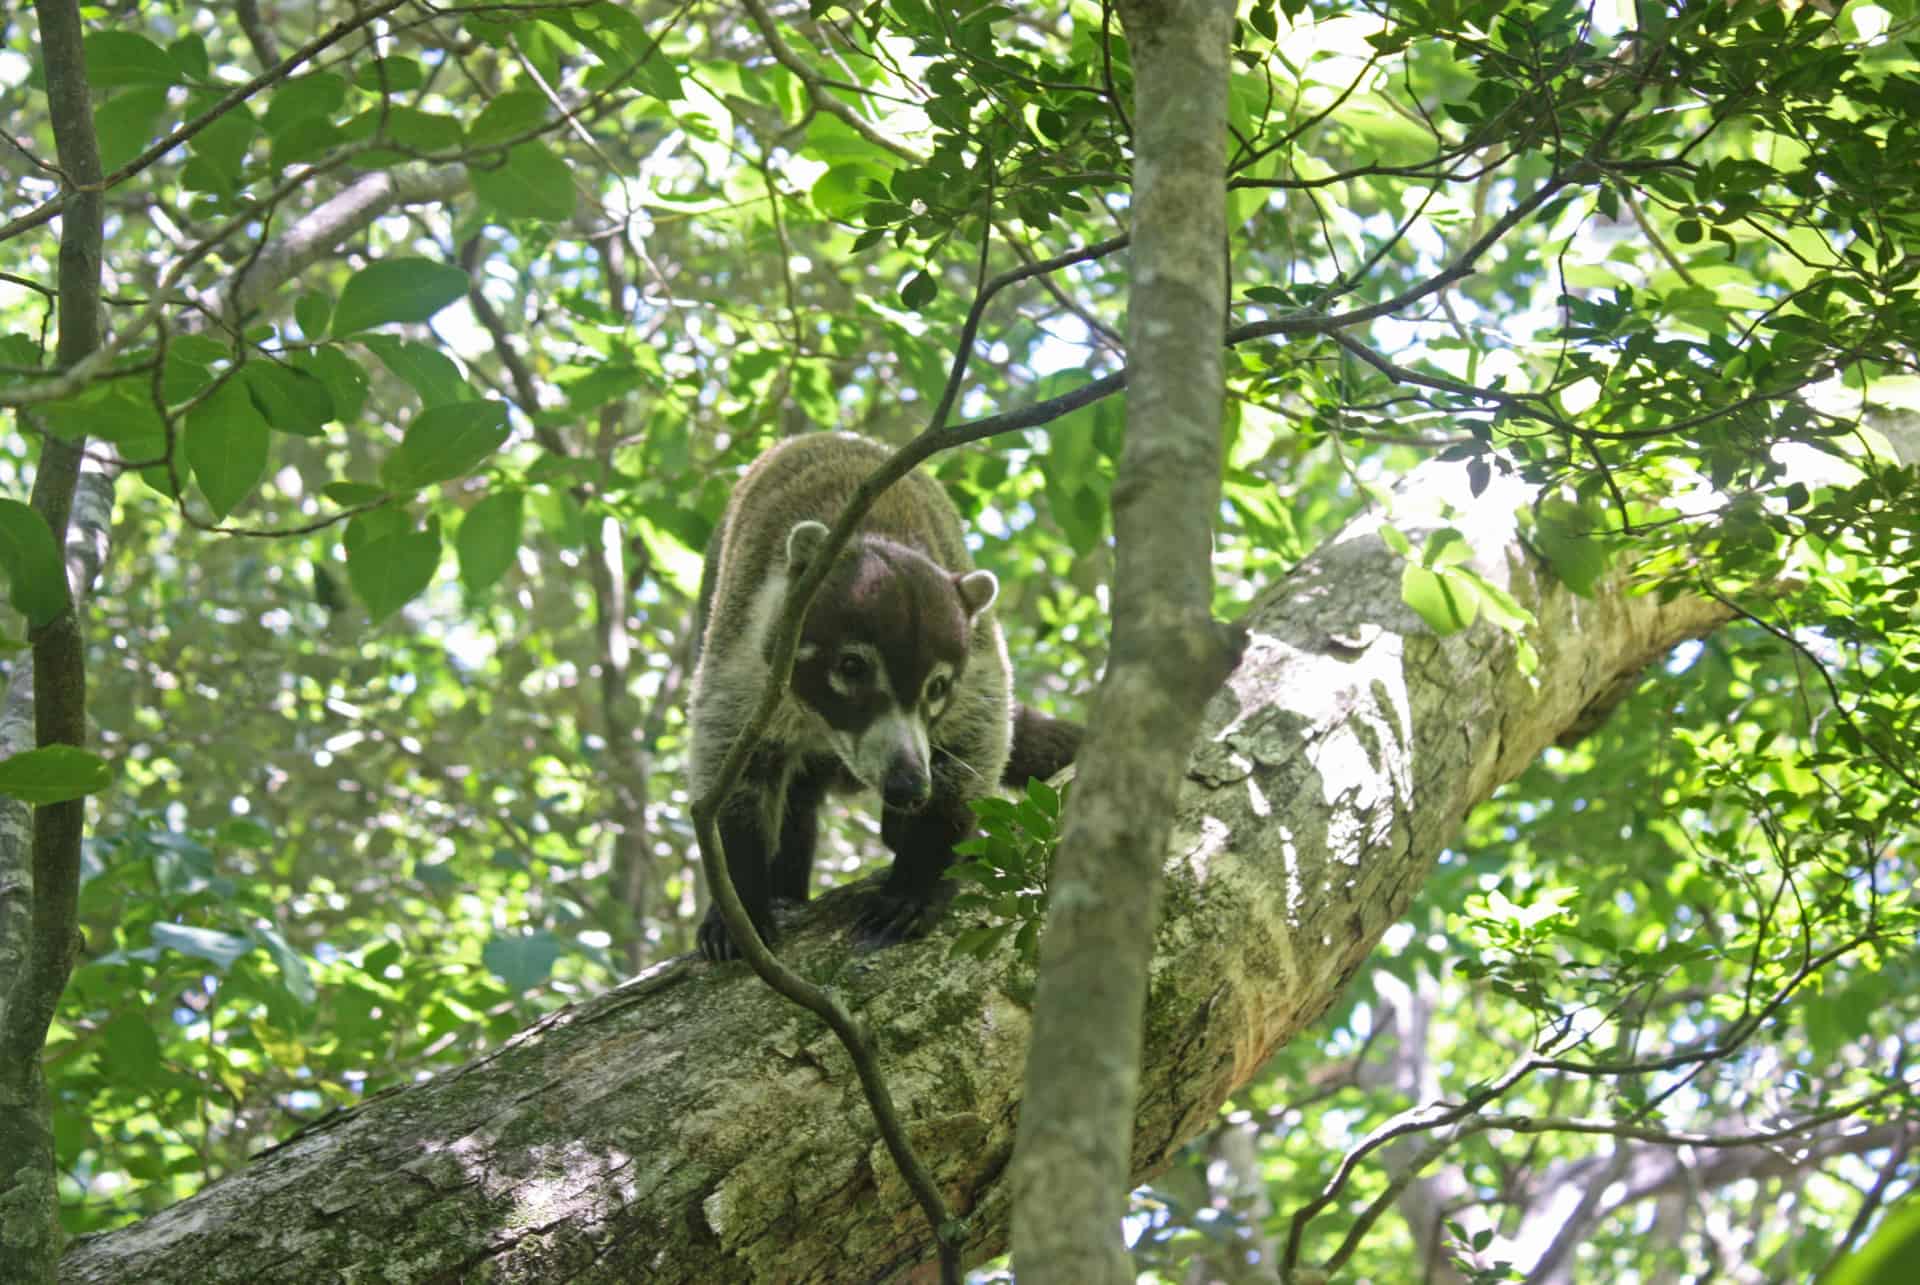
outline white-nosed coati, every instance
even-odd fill
[[[974,569],[953,504],[930,477],[914,472],[878,497],[809,606],[787,692],[718,815],[718,828],[733,883],[761,935],[771,941],[773,898],[807,899],[820,803],[827,790],[870,788],[882,796],[882,837],[896,856],[891,871],[858,922],[858,936],[871,947],[903,940],[920,930],[957,842],[974,831],[969,803],[1002,782],[1050,775],[1072,760],[1080,728],[1013,704],[1006,647],[991,610],[999,585],[991,572]],[[703,794],[766,687],[771,634],[788,588],[820,550],[831,523],[861,481],[889,457],[886,447],[849,433],[818,433],[780,442],[755,461],[734,492],[706,556],[697,614],[690,783],[695,798]],[[739,953],[713,906],[696,934],[702,955],[718,961]]]

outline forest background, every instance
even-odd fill
[[[956,446],[931,458],[995,574],[1022,697],[1078,717],[1109,659],[1126,392],[1132,198],[1149,119],[1120,17],[1100,5],[688,4],[75,5],[51,1],[1,20],[0,461],[0,528],[12,602],[0,873],[5,1234],[52,1262],[33,1212],[56,1195],[76,1280],[194,1269],[193,1214],[138,1223],[227,1176],[426,1100],[401,1085],[473,1083],[548,1033],[695,985],[720,1014],[781,1012],[745,971],[609,988],[688,950],[704,897],[682,780],[688,620],[703,548],[739,469],[781,435],[839,426],[898,444],[947,422]],[[1920,399],[1920,54],[1911,4],[1281,3],[1242,5],[1223,41],[1226,236],[1194,239],[1186,288],[1227,291],[1210,607],[1248,622],[1280,603],[1297,639],[1257,622],[1234,698],[1271,714],[1292,697],[1253,688],[1283,650],[1346,661],[1405,638],[1406,723],[1366,721],[1377,672],[1326,688],[1335,713],[1267,720],[1312,747],[1347,726],[1363,752],[1273,795],[1266,835],[1222,844],[1216,885],[1179,849],[1161,929],[1146,1064],[1229,1026],[1244,1056],[1197,1089],[1168,1088],[1124,1225],[1133,1269],[1171,1280],[1253,1280],[1327,1267],[1372,1280],[1803,1279],[1838,1260],[1912,1184],[1920,579],[1914,560]],[[973,897],[928,942],[858,964],[912,979],[870,1010],[945,1028],[950,1064],[1018,1099],[1020,1069],[989,1058],[951,994],[1032,995],[1033,859],[1059,832],[1056,794],[1005,804]],[[781,1142],[774,1231],[709,1204],[686,1250],[769,1272],[833,1245],[866,1274],[913,1270],[933,1248],[853,1092],[810,1152]],[[1286,1021],[1234,990],[1275,958],[1264,929],[1206,917],[1237,898],[1233,856],[1295,880],[1260,921],[1352,923],[1326,965],[1285,975]],[[414,1279],[485,1260],[532,1278],[583,1218],[420,1220]],[[1432,719],[1550,749],[1471,776],[1457,811],[1384,747]],[[773,1101],[780,1070],[687,1015],[677,1070],[613,1041],[602,1056]],[[986,1163],[947,1182],[970,1207],[969,1262],[1005,1248],[1010,1200]],[[1322,881],[1284,851],[1314,806],[1372,817]],[[859,803],[836,813],[825,885],[855,880],[878,853],[876,821]],[[1182,794],[1266,780],[1216,719]],[[932,1157],[1004,1156],[1010,1121],[921,1133]],[[611,1167],[575,1194],[611,1229],[644,1205]],[[847,1191],[807,1192],[794,1171],[844,1155],[861,1176]],[[277,1233],[336,1247],[329,1196]],[[1598,687],[1571,710],[1545,697],[1584,657]],[[800,957],[845,967],[828,908]],[[1332,590],[1361,538],[1389,571]],[[1179,947],[1215,935],[1216,976]]]

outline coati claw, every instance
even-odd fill
[[[953,882],[941,880],[928,890],[900,892],[883,890],[868,894],[863,908],[855,919],[853,934],[856,947],[864,952],[881,949],[923,936],[952,899],[957,890]]]
[[[700,955],[709,962],[719,963],[743,957],[716,908],[711,907],[696,932],[696,944]],[[756,924],[763,942],[771,946],[776,938],[771,926]]]
[[[699,954],[709,962],[722,962],[739,957],[739,953],[724,925],[715,915],[709,914],[701,923],[695,935]]]
[[[924,933],[933,904],[927,898],[881,893],[871,894],[867,905],[855,922],[854,935],[856,945],[863,951],[873,951],[916,938]]]

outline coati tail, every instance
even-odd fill
[[[1030,778],[1044,780],[1049,779],[1076,759],[1085,731],[1082,725],[1055,718],[1021,704],[1015,708],[1011,752],[1002,776],[1002,785],[1017,789],[1024,788]]]

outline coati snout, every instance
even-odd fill
[[[998,595],[997,579],[988,571],[950,572],[916,549],[888,538],[861,534],[842,551],[810,607],[797,653],[790,687],[801,703],[826,724],[823,733],[853,778],[880,794],[886,807],[917,812],[932,796],[931,735],[965,676],[974,625]],[[804,574],[828,532],[819,521],[803,520],[794,524],[787,538],[787,580]]]
[[[760,934],[771,940],[770,902],[809,895],[818,806],[829,789],[872,789],[882,800],[882,837],[895,855],[892,869],[860,918],[856,933],[869,946],[887,945],[921,931],[955,844],[974,831],[969,802],[996,788],[1008,763],[1015,718],[1006,648],[992,611],[999,584],[991,572],[973,568],[956,510],[936,482],[916,471],[881,494],[828,573],[806,614],[786,695],[720,812],[719,829],[730,875]],[[691,790],[698,797],[759,700],[769,673],[767,649],[787,589],[819,553],[832,521],[859,483],[889,456],[884,446],[850,434],[822,432],[780,442],[757,459],[736,488],[706,556],[696,625],[698,658],[691,693]],[[1037,743],[1022,759],[1064,766],[1078,740],[1077,728],[1022,711]],[[718,961],[739,953],[712,908],[697,933],[701,954]]]

